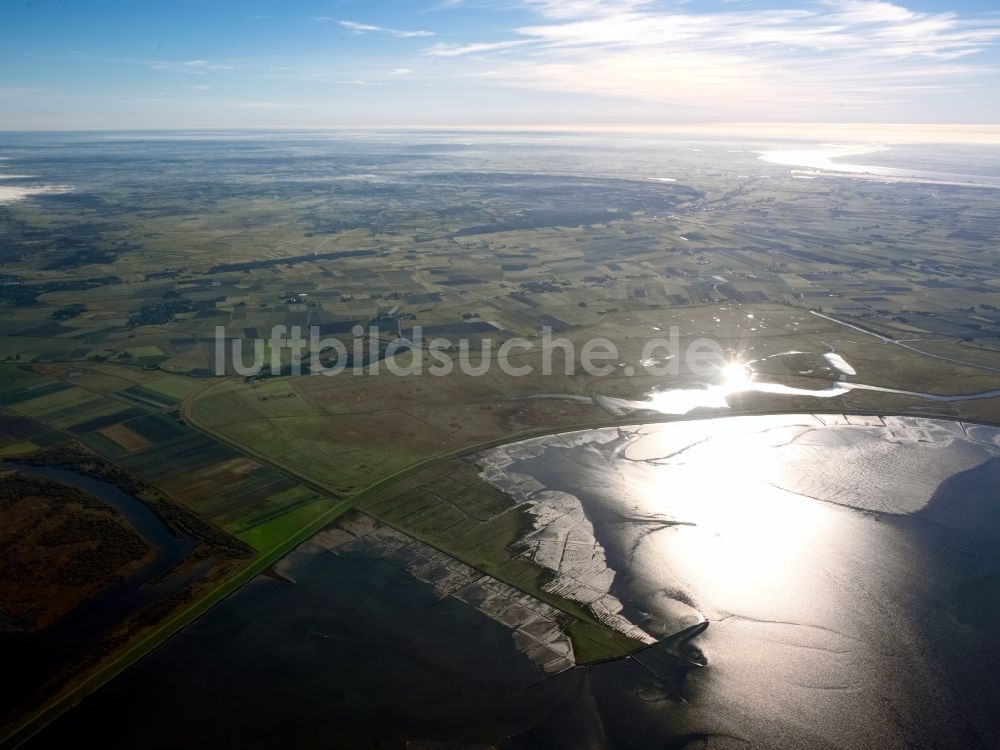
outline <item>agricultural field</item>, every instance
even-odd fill
[[[676,327],[681,350],[705,335],[720,343],[726,356],[749,362],[761,377],[796,388],[819,390],[839,376],[822,354],[832,347],[856,367],[858,381],[879,384],[883,391],[852,390],[831,398],[754,392],[735,394],[739,409],[749,411],[871,408],[987,420],[1000,417],[1000,398],[939,402],[920,397],[915,391],[956,395],[989,392],[999,382],[992,371],[931,357],[789,306],[759,305],[689,306],[679,310],[635,311],[608,314],[597,324],[561,334],[579,354],[587,340],[601,337],[616,342],[618,355],[606,375],[593,375],[571,360],[569,375],[562,349],[546,354],[539,336],[515,358],[517,366],[533,368],[526,376],[510,375],[494,367],[486,378],[463,373],[458,362],[448,375],[395,375],[384,365],[367,367],[360,375],[347,371],[334,376],[311,375],[257,380],[220,379],[194,394],[183,406],[193,424],[337,492],[349,494],[413,464],[525,433],[557,430],[612,421],[617,417],[601,407],[602,396],[639,402],[657,392],[701,387],[703,380],[689,373],[652,375],[640,363],[645,343]],[[552,374],[543,375],[546,358],[552,362]]]
[[[378,541],[388,559],[436,559],[445,578],[457,572],[471,599],[502,591],[501,621],[527,601],[553,644],[568,642],[577,664],[634,653],[647,645],[613,607],[529,556],[522,543],[533,521],[510,497],[483,481],[472,454],[515,440],[565,431],[730,413],[904,414],[1000,424],[1000,324],[995,190],[819,177],[805,180],[757,157],[771,142],[677,141],[628,150],[589,141],[586,149],[567,149],[559,136],[525,136],[515,161],[502,144],[355,140],[276,134],[242,141],[238,157],[198,138],[40,142],[10,148],[2,165],[73,189],[0,205],[0,475],[23,490],[13,500],[44,514],[70,497],[16,549],[23,565],[37,565],[57,526],[82,547],[64,549],[45,574],[43,618],[57,624],[102,596],[99,586],[65,590],[66,559],[108,549],[116,581],[145,570],[154,586],[179,585],[155,604],[124,613],[117,629],[97,644],[94,658],[53,664],[51,673],[74,676],[34,705],[85,691],[265,570],[280,579],[282,556],[323,528],[333,555]],[[103,490],[20,476],[26,466],[80,474],[118,487],[192,547],[130,540],[130,524],[86,499]],[[707,339],[716,346],[707,374],[684,368],[685,353]],[[597,339],[614,347],[599,373],[586,368],[578,356]],[[528,374],[480,366],[502,346],[517,345],[508,361]],[[173,550],[169,569],[149,571],[153,548]],[[86,541],[69,533],[82,525],[94,531]],[[317,371],[337,365],[347,369],[331,377]],[[352,541],[329,535],[351,528]]]
[[[5,418],[0,447],[1,454],[13,458],[50,446],[76,440],[130,472],[238,538],[250,533],[260,549],[267,549],[282,538],[279,524],[277,540],[268,530],[271,523],[287,512],[296,511],[302,517],[319,516],[333,500],[272,468],[259,463],[187,426],[179,416],[181,396],[192,393],[192,381],[154,371],[99,364],[83,367],[48,365],[33,371],[20,366],[4,366],[5,380],[0,392]]]
[[[428,154],[414,163],[404,150],[378,154],[380,178],[350,179],[352,158],[368,164],[373,157],[343,143],[337,160],[324,144],[295,144],[309,153],[276,164],[283,141],[254,142],[242,162],[212,161],[196,144],[162,143],[134,153],[123,145],[130,180],[137,162],[154,167],[158,154],[172,154],[180,170],[173,178],[126,193],[116,189],[116,166],[96,176],[64,163],[61,178],[80,185],[78,191],[0,209],[0,357],[21,362],[114,361],[206,378],[214,372],[216,328],[229,340],[267,338],[274,326],[318,326],[322,335],[350,340],[352,327],[378,324],[384,337],[421,327],[427,335],[507,338],[593,326],[609,313],[717,305],[774,303],[823,311],[921,344],[957,340],[995,356],[1000,329],[993,249],[996,241],[990,189],[954,189],[942,200],[931,187],[842,180],[789,180],[787,170],[759,162],[753,149],[735,151],[699,142],[697,153],[677,145],[646,161],[602,161],[600,150],[570,168],[538,144],[539,172],[475,171],[476,158]],[[16,159],[26,172],[43,165],[27,152]],[[190,180],[201,180],[202,192],[189,195]],[[675,182],[650,180],[668,170]]]
[[[153,370],[90,363],[83,365],[0,365],[0,482],[4,520],[0,534],[6,562],[0,580],[5,628],[13,633],[1,646],[20,692],[0,695],[0,722],[7,728],[32,717],[32,711],[68,695],[87,678],[156,639],[162,625],[197,607],[262,558],[328,512],[338,500],[187,426],[179,416],[179,400],[192,392],[191,380]]]

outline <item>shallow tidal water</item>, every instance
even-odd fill
[[[991,747],[1000,740],[1000,723],[990,705],[1000,700],[996,638],[1000,630],[1000,449],[997,429],[930,419],[798,415],[724,418],[565,434],[497,448],[484,457],[488,479],[531,505],[539,524],[524,542],[528,554],[577,575],[581,548],[615,572],[603,601],[657,640],[703,620],[710,626],[697,640],[709,666],[690,672],[684,702],[671,707],[674,729],[760,747],[904,747],[919,741],[938,747]]]
[[[107,747],[426,747],[444,741],[505,748],[820,747],[1000,747],[1000,513],[1000,431],[991,427],[915,418],[783,415],[708,419],[558,435],[511,444],[478,455],[484,477],[529,508],[536,525],[519,543],[523,553],[559,572],[549,585],[605,611],[609,622],[625,623],[652,644],[707,622],[693,639],[705,667],[658,663],[647,651],[612,662],[548,673],[523,653],[509,629],[458,599],[443,598],[433,583],[415,578],[382,554],[337,554],[313,541],[296,550],[278,567],[285,580],[261,576],[43,732],[30,747],[57,747],[93,741]]]

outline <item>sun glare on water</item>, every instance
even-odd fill
[[[748,384],[752,377],[753,373],[750,367],[737,361],[726,364],[721,367],[721,376],[723,385],[729,387],[736,387]]]

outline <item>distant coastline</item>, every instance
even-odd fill
[[[930,184],[965,187],[990,188],[1000,188],[1000,178],[981,175],[972,175],[896,168],[836,161],[841,159],[889,150],[885,145],[865,145],[825,144],[817,148],[788,149],[759,152],[759,159],[768,163],[805,168],[805,170],[790,170],[793,177],[803,178],[848,176],[859,179],[887,182]]]

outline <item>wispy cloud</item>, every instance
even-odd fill
[[[414,72],[408,68],[397,68],[389,69],[366,66],[358,67],[347,65],[333,61],[314,61],[310,64],[296,65],[272,66],[259,74],[262,80],[288,80],[301,81],[313,84],[326,84],[356,86],[388,86],[393,79],[409,76]]]
[[[1000,41],[1000,18],[993,16],[963,17],[954,12],[923,13],[884,0],[814,0],[794,8],[748,9],[739,5],[699,12],[686,3],[663,4],[644,0],[521,0],[521,5],[538,16],[538,23],[514,29],[521,39],[460,45],[437,44],[425,51],[432,56],[490,55],[523,46],[521,53],[489,62],[492,77],[517,86],[637,99],[697,110],[729,111],[744,116],[811,106],[847,110],[877,107],[885,103],[889,91],[896,100],[905,100],[916,92],[967,84],[994,71],[969,59]]]
[[[860,53],[873,58],[907,57],[921,55],[933,57],[954,57],[972,53],[1000,37],[1000,23],[996,20],[964,21],[952,12],[933,14],[912,12],[900,6],[877,0],[827,0],[807,8],[706,13],[650,12],[632,9],[637,3],[582,2],[588,8],[585,14],[569,16],[565,7],[558,9],[562,22],[519,28],[518,32],[546,45],[575,46],[594,44],[632,47],[653,45],[674,47],[685,42],[697,44],[699,49],[743,49],[766,53],[780,47],[834,54],[838,52]],[[631,9],[608,12],[620,5],[628,5]]]
[[[434,36],[435,32],[424,30],[402,30],[338,19],[333,17],[324,16],[320,16],[313,19],[317,22],[322,23],[334,23],[357,34],[375,33],[379,33],[401,38],[413,38]]]
[[[331,79],[331,83],[340,85],[359,86],[384,86],[387,84],[383,81],[375,81],[364,79]]]
[[[271,101],[255,100],[237,102],[236,106],[246,109],[281,109],[281,110],[294,108],[302,106],[292,102]]]
[[[156,70],[202,75],[214,72],[236,70],[235,66],[226,64],[215,63],[205,60],[189,60],[185,61],[154,61],[149,63],[150,67]]]
[[[599,17],[637,11],[657,5],[655,0],[522,0],[521,5],[545,17],[555,19],[572,19],[584,17]]]
[[[499,52],[532,43],[530,40],[512,40],[508,41],[481,43],[474,43],[463,45],[439,43],[425,50],[425,54],[437,57],[454,57],[482,53]]]

